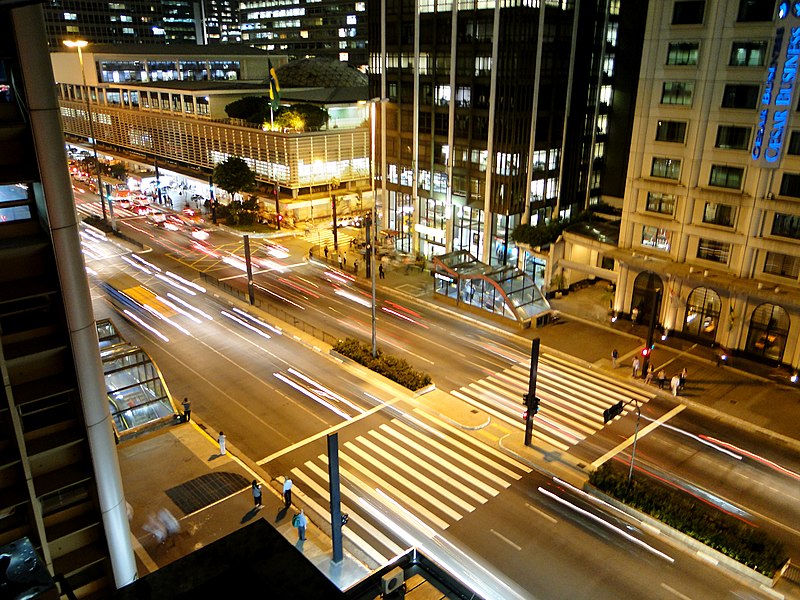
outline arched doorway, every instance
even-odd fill
[[[712,289],[704,287],[698,287],[691,291],[687,300],[687,310],[684,321],[683,331],[686,335],[711,341],[715,341],[721,309],[721,303],[719,295]]]
[[[633,311],[634,308],[638,308],[638,322],[644,324],[649,324],[651,316],[654,313],[657,325],[660,313],[662,293],[664,286],[660,277],[656,274],[652,272],[643,272],[638,274],[634,282],[634,286],[631,300],[630,311]]]
[[[745,352],[753,357],[768,361],[781,363],[790,326],[790,320],[786,310],[777,305],[766,303],[755,308],[750,319]]]

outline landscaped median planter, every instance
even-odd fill
[[[333,346],[332,351],[356,362],[413,391],[417,391],[431,385],[431,377],[427,374],[416,371],[405,360],[385,354],[378,349],[376,358],[372,356],[372,350],[370,346],[351,338],[339,341]]]
[[[587,486],[597,495],[602,495],[614,505],[642,521],[661,530],[665,534],[689,546],[733,570],[749,576],[767,587],[774,585],[788,559],[782,543],[769,537],[764,531],[725,512],[697,500],[687,493],[661,485],[653,480],[642,476],[634,477],[628,485],[628,470],[605,463],[591,474]]]

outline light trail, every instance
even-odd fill
[[[280,373],[273,373],[274,376],[296,390],[338,415],[347,420],[352,419],[352,416],[334,406],[306,388],[291,380]]]

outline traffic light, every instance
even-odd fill
[[[624,401],[620,401],[608,408],[604,409],[603,413],[604,419],[604,423],[607,423],[613,419],[617,416],[621,414],[624,406]]]
[[[532,402],[531,405],[531,409],[534,415],[538,413],[540,400],[538,397],[534,397]]]
[[[347,513],[342,513],[341,516],[341,525],[343,526],[347,524],[349,520],[349,514]]]
[[[650,355],[651,351],[651,347],[646,346],[641,350],[641,354],[643,358],[647,358]]]

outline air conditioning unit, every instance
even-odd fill
[[[404,570],[400,567],[396,567],[381,577],[381,589],[383,596],[393,593],[404,585]]]

